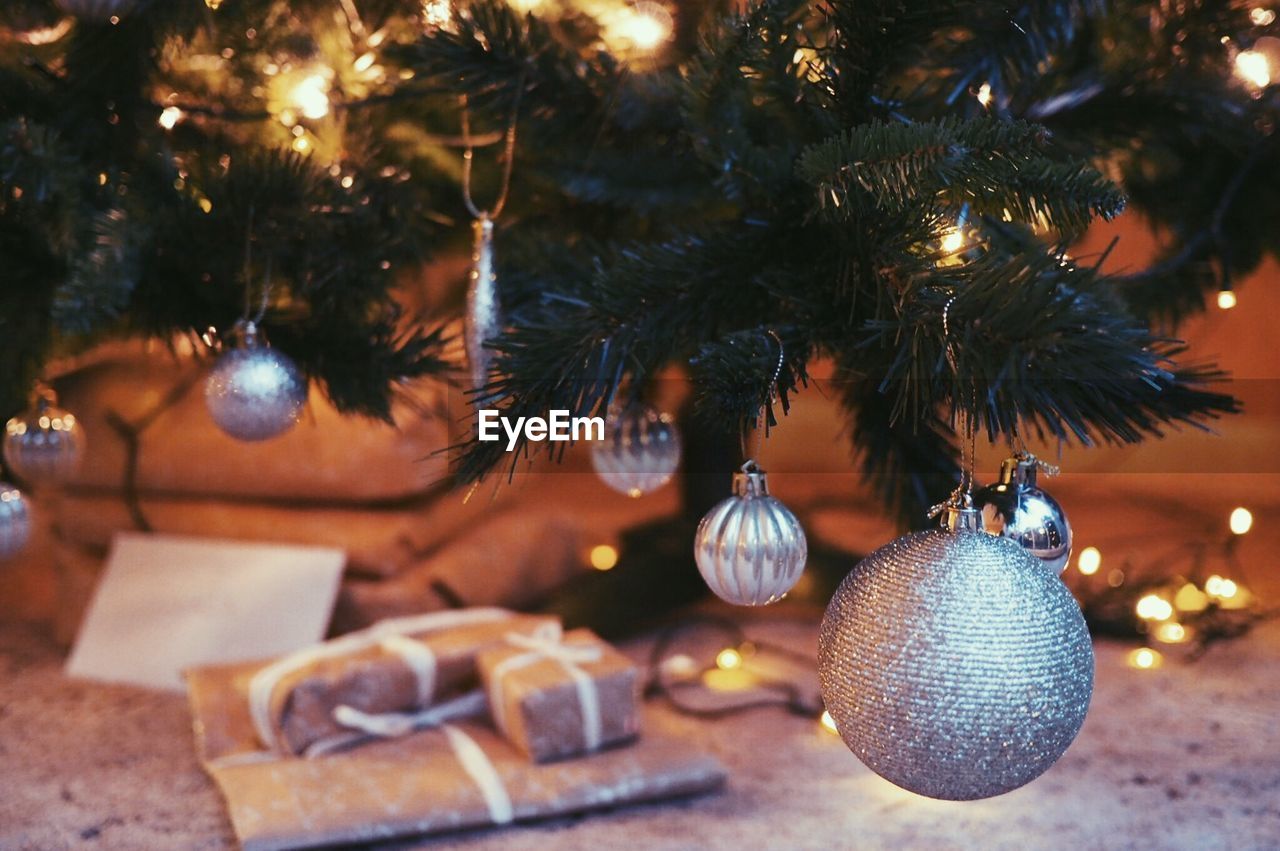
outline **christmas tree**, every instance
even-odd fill
[[[509,197],[496,231],[502,331],[486,342],[493,364],[475,398],[512,416],[602,413],[676,363],[691,375],[700,409],[735,434],[769,427],[807,382],[806,365],[819,356],[834,362],[860,468],[899,516],[915,522],[957,479],[960,419],[991,440],[1043,435],[1078,442],[1135,442],[1234,410],[1233,399],[1206,387],[1219,373],[1187,357],[1172,335],[1173,324],[1276,252],[1277,169],[1274,13],[1237,4],[1094,1],[1032,3],[766,0],[740,12],[691,4],[445,2],[26,0],[4,4],[0,72],[0,412],[17,411],[50,358],[110,335],[204,336],[257,313],[273,346],[290,355],[341,411],[385,418],[401,381],[452,372],[442,317],[403,316],[395,283],[467,238],[459,153],[475,148],[476,203]],[[1067,250],[1093,219],[1117,216],[1127,204],[1168,235],[1166,253],[1148,269],[1117,277]],[[456,475],[471,482],[511,462],[502,442],[464,446]]]

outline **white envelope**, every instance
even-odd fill
[[[123,533],[116,536],[107,562],[65,668],[67,675],[181,691],[183,670],[194,665],[241,661],[276,656],[322,640],[329,622],[346,558],[341,549],[260,543],[153,534]]]

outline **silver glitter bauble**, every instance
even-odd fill
[[[1056,573],[1061,573],[1069,563],[1072,541],[1071,528],[1064,511],[1057,501],[1037,486],[1038,463],[1031,455],[1007,458],[1002,464],[1000,481],[980,490],[974,496],[975,504],[982,514],[984,528],[988,533],[1012,540]]]
[[[464,337],[469,369],[473,388],[483,387],[488,381],[493,352],[484,345],[485,341],[497,337],[501,330],[500,306],[498,298],[493,241],[494,221],[487,215],[481,215],[473,224],[474,245],[466,299],[466,311],[464,323]]]
[[[0,559],[6,559],[14,555],[24,547],[30,535],[31,527],[30,513],[24,496],[18,489],[0,480]]]
[[[669,482],[679,467],[682,449],[679,431],[670,416],[644,405],[634,405],[608,418],[604,440],[591,443],[591,456],[593,467],[599,476],[612,490],[637,498],[656,490]]]
[[[1079,608],[1066,586],[1024,550],[1009,541],[978,531],[980,517],[971,508],[955,530],[922,531],[901,537],[864,558],[842,582],[828,606],[820,631],[819,674],[826,707],[848,748],[879,776],[918,794],[946,800],[971,800],[1002,794],[1026,784],[1048,769],[1067,750],[1083,723],[1092,694],[1094,662],[1090,638]]]
[[[49,484],[57,485],[65,482],[79,470],[84,458],[86,443],[83,429],[74,415],[58,407],[50,392],[40,398],[32,409],[12,418],[6,423],[3,441],[3,456],[8,467],[30,486],[39,487]]]
[[[694,554],[700,572],[711,590],[723,600],[738,605],[766,605],[780,600],[798,581],[807,559],[807,541],[799,521],[783,503],[769,495],[766,474],[749,461],[741,472],[735,473],[733,483],[734,494],[711,509],[700,522],[695,539]]]
[[[297,421],[307,400],[309,386],[289,356],[269,347],[252,322],[239,327],[234,347],[220,355],[205,382],[205,404],[217,426],[231,437],[246,441],[266,440],[288,431]]]
[[[58,7],[64,12],[86,21],[98,23],[107,23],[127,15],[136,5],[136,0],[56,0]]]

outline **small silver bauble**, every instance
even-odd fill
[[[999,481],[978,491],[974,498],[976,506],[982,514],[983,526],[988,533],[1012,540],[1056,573],[1061,573],[1069,563],[1072,541],[1071,528],[1064,511],[1056,500],[1037,486],[1038,461],[1032,456],[1024,454],[1004,460]]]
[[[879,776],[918,794],[946,800],[971,800],[1002,794],[1030,782],[1050,767],[1068,748],[1084,721],[1092,693],[1094,665],[1091,641],[1079,607],[1064,584],[1017,544],[980,531],[980,515],[970,507],[947,509],[947,528],[905,535],[864,558],[842,582],[827,608],[820,632],[819,675],[826,708],[848,748]]]
[[[699,570],[711,590],[723,600],[738,605],[765,605],[779,600],[798,582],[807,558],[807,541],[799,521],[785,505],[769,494],[766,473],[749,461],[733,479],[734,495],[717,504],[701,520],[696,535],[694,553]]]
[[[670,416],[646,405],[633,405],[608,418],[604,440],[591,443],[591,460],[596,473],[612,489],[632,497],[638,497],[656,490],[669,482],[678,468],[681,460],[681,441],[678,429]]]
[[[0,559],[6,559],[14,555],[24,547],[29,537],[31,529],[31,521],[26,499],[20,490],[0,480]]]
[[[300,416],[308,397],[308,385],[293,361],[286,355],[268,346],[264,338],[253,322],[239,323],[233,335],[233,347],[218,357],[205,383],[206,406],[218,427],[232,437],[246,441],[261,441],[281,434],[292,428]]]
[[[86,443],[83,429],[75,416],[56,406],[56,399],[51,392],[44,392],[32,409],[12,418],[6,423],[3,441],[3,453],[6,464],[27,484],[34,487],[64,483],[78,471],[83,461]]]
[[[58,7],[65,12],[86,21],[100,23],[108,23],[120,18],[129,13],[136,5],[136,0],[56,0]]]

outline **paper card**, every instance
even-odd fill
[[[341,550],[319,547],[257,543],[151,534],[117,534],[105,569],[82,624],[66,668],[67,675],[181,691],[183,670],[193,666],[275,657],[323,639],[347,557]]]

